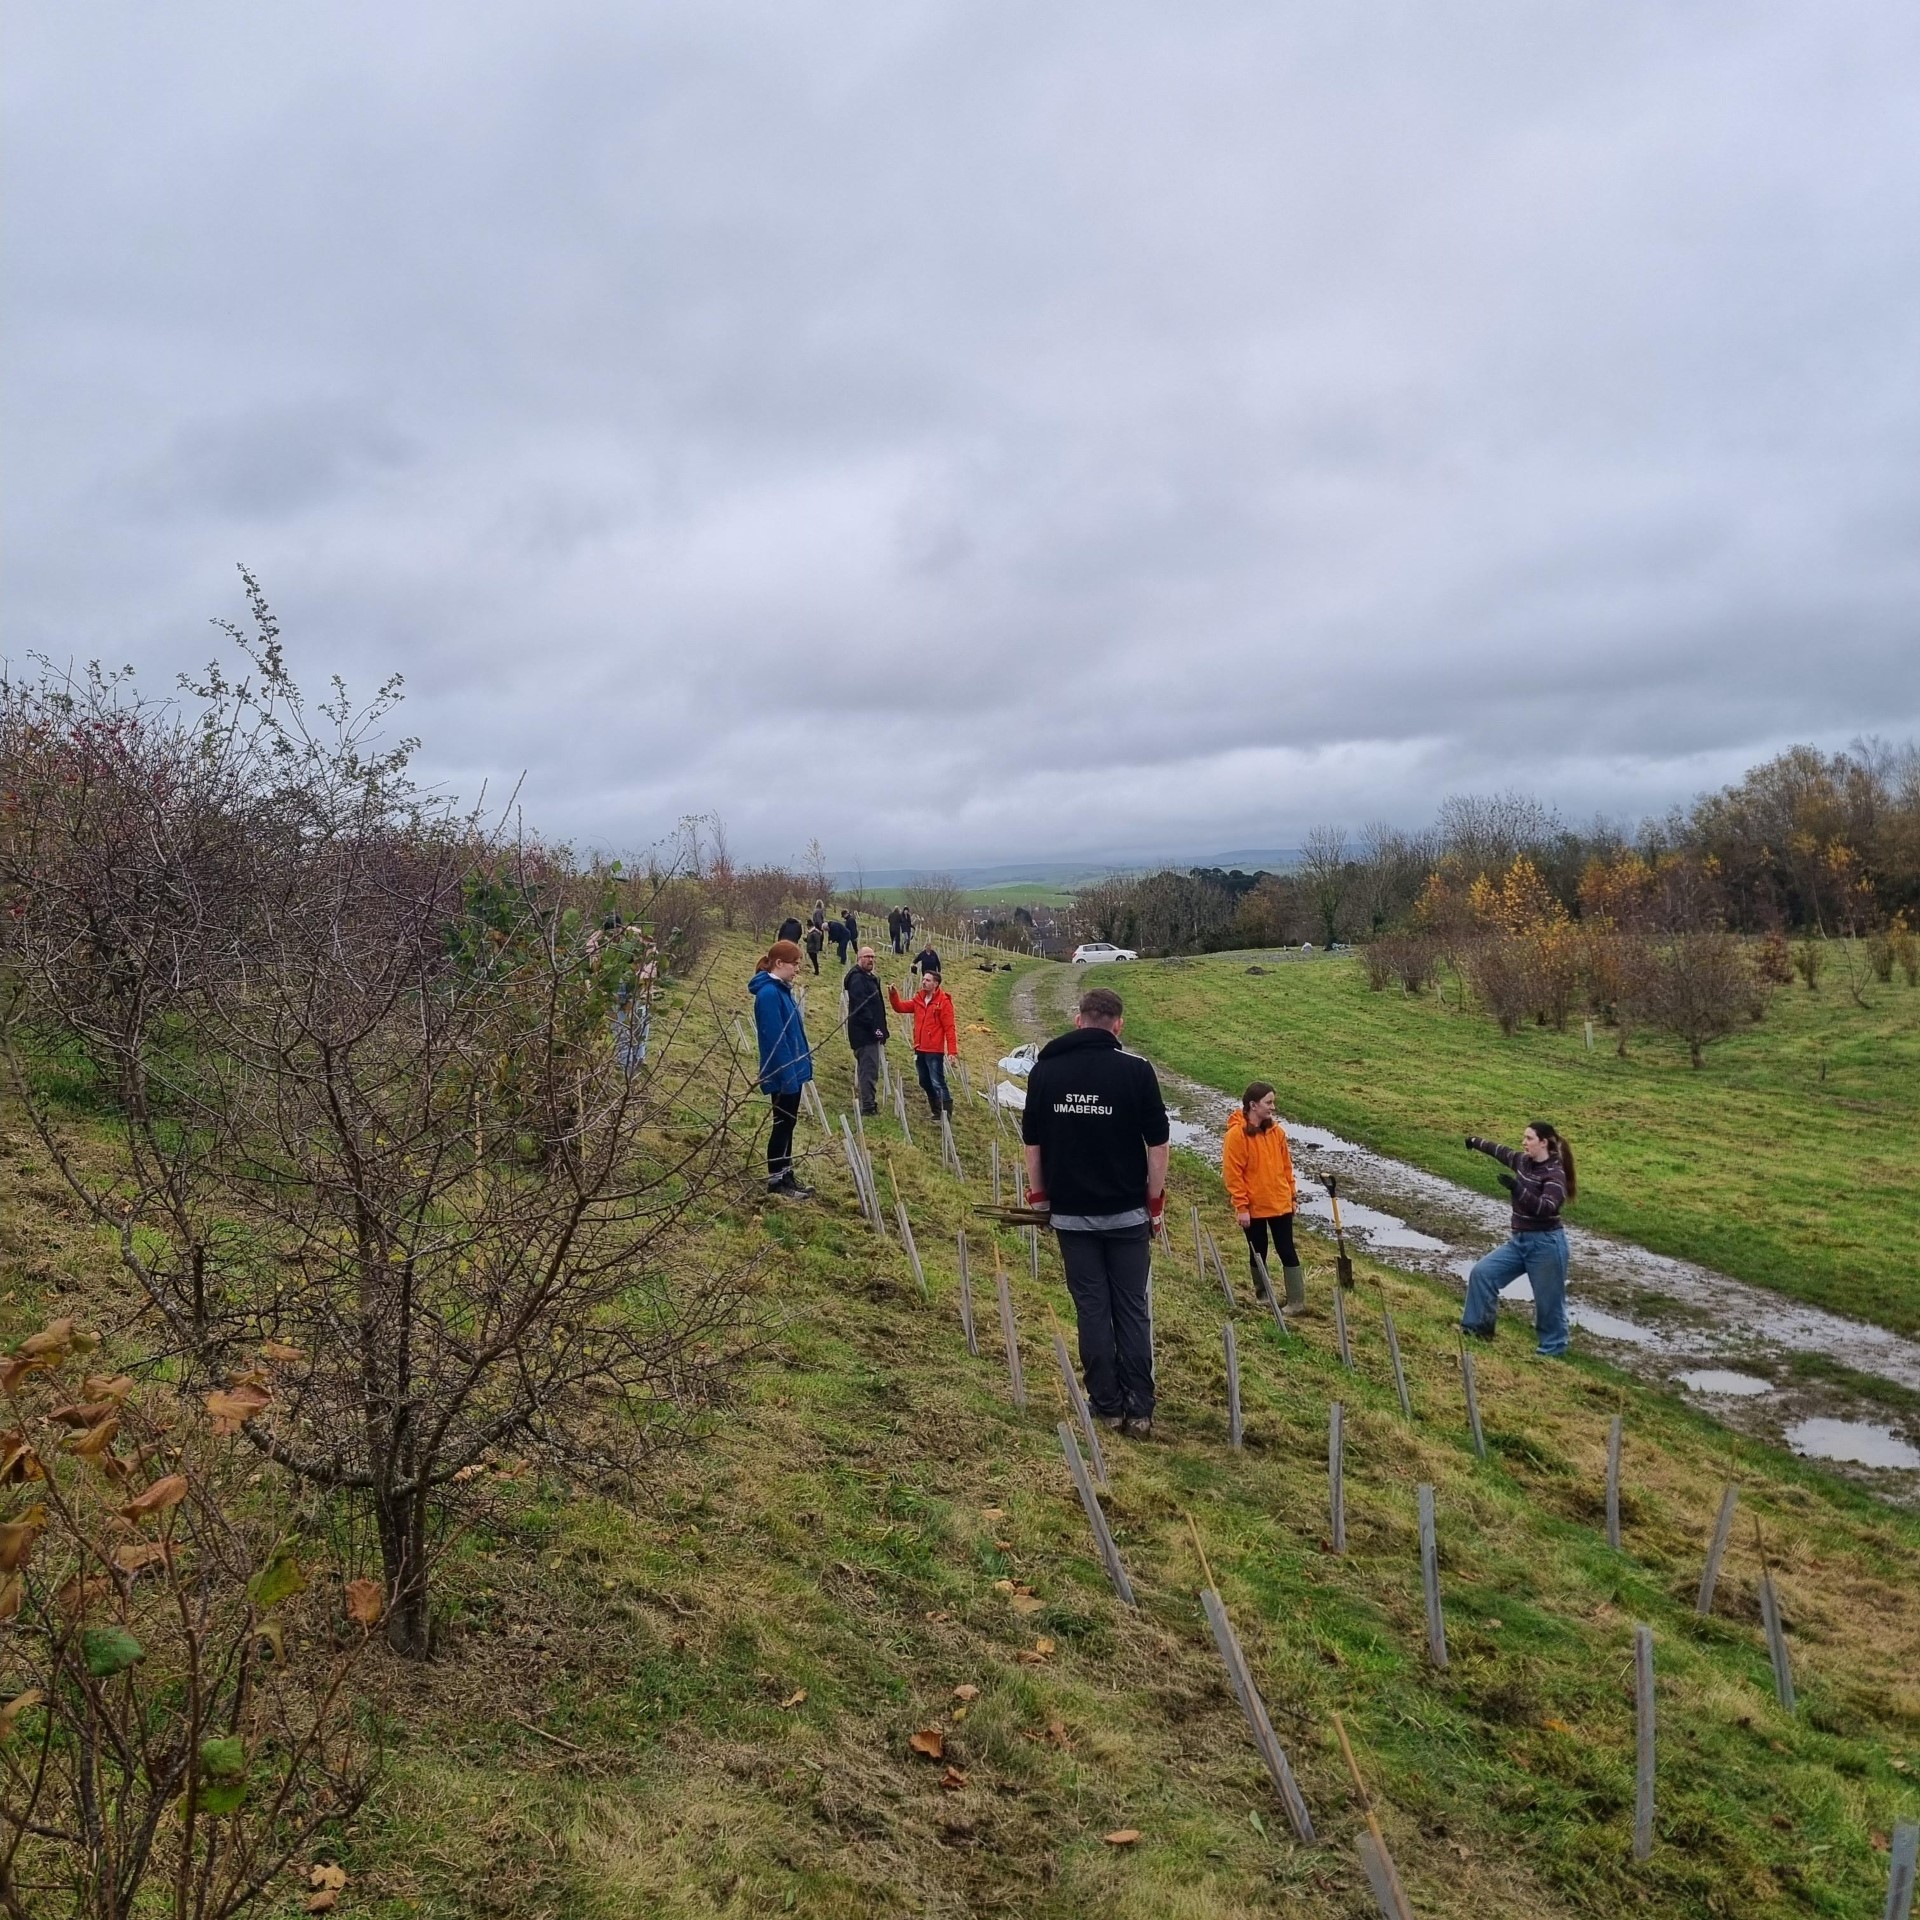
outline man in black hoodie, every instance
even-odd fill
[[[889,1037],[884,989],[875,969],[875,952],[870,946],[859,949],[855,966],[848,970],[842,983],[847,997],[846,1033],[855,1058],[857,1094],[861,1113],[871,1118],[877,1114],[877,1088],[881,1054]]]
[[[1150,1288],[1151,1237],[1163,1210],[1171,1131],[1156,1075],[1148,1061],[1121,1050],[1122,1001],[1111,989],[1093,988],[1081,998],[1075,1029],[1046,1045],[1029,1074],[1022,1128],[1031,1203],[1049,1209],[1075,1309],[1087,1396],[1096,1415],[1134,1438],[1151,1437],[1155,1399]]]

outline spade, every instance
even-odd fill
[[[1336,1268],[1338,1283],[1342,1288],[1351,1289],[1355,1286],[1355,1279],[1351,1260],[1345,1244],[1337,1196],[1337,1176],[1328,1173],[1324,1179],[1332,1209],[1337,1249]]]

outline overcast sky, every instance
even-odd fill
[[[213,652],[209,616],[240,613],[236,561],[260,574],[303,674],[403,672],[429,768],[467,794],[525,775],[528,818],[597,847],[642,847],[688,811],[719,810],[745,852],[882,866],[1291,846],[1315,822],[1426,821],[1445,792],[1528,786],[1573,815],[1661,808],[1792,740],[1920,733],[1920,8],[1886,4],[1064,5],[460,5],[11,3],[4,66],[4,590],[6,651],[134,661],[157,686]]]

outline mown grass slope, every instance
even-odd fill
[[[1173,1259],[1156,1282],[1163,1434],[1146,1447],[1111,1441],[1110,1517],[1142,1603],[1129,1615],[1108,1591],[1060,1458],[1048,1314],[1068,1309],[1050,1248],[1034,1281],[1021,1240],[1005,1235],[1032,1404],[1014,1409],[992,1315],[990,1235],[968,1210],[981,1196],[993,1125],[978,1101],[959,1117],[969,1188],[883,1122],[871,1134],[911,1210],[932,1294],[923,1300],[896,1244],[875,1242],[818,1130],[802,1127],[819,1199],[765,1208],[744,1137],[739,1195],[710,1225],[713,1257],[762,1256],[765,1351],[705,1451],[664,1466],[641,1500],[544,1484],[503,1459],[496,1520],[449,1549],[443,1658],[414,1669],[380,1658],[368,1689],[393,1724],[391,1775],[350,1841],[348,1912],[445,1915],[893,1915],[1338,1916],[1370,1911],[1353,1844],[1360,1824],[1328,1718],[1345,1713],[1416,1910],[1424,1916],[1849,1915],[1874,1909],[1891,1821],[1920,1807],[1920,1524],[1583,1362],[1543,1367],[1510,1342],[1480,1360],[1490,1460],[1468,1447],[1445,1290],[1362,1262],[1353,1375],[1340,1368],[1325,1316],[1287,1340],[1243,1299],[1238,1318],[1249,1434],[1239,1455],[1226,1446],[1220,1293]],[[119,1283],[14,1125],[4,1231],[7,1335],[59,1298],[107,1316]],[[1312,1850],[1293,1844],[1205,1632],[1191,1514],[1322,1834]],[[1643,1868],[1629,1864],[1632,1727],[1627,1653],[1635,1620],[1655,1629],[1662,1719],[1658,1851]],[[1782,1582],[1803,1705],[1791,1719],[1775,1705],[1753,1597],[1755,1517]],[[1427,1667],[1413,1520],[1417,1481],[1437,1486],[1452,1668]],[[1692,1616],[1701,1552],[1726,1475],[1740,1478],[1743,1520],[1712,1620]],[[1328,1552],[1324,1436],[1332,1396],[1349,1410],[1349,1552]],[[1626,1412],[1625,1551],[1605,1547],[1600,1502],[1607,1419]],[[983,1030],[987,976],[954,968],[968,1056],[981,1068],[1005,1043]],[[983,1354],[970,1358],[959,1330],[954,1232],[970,1230]],[[1417,1419],[1400,1419],[1378,1328],[1388,1300],[1407,1352]],[[814,993],[827,1109],[847,1106],[847,1054],[822,1032],[832,979]],[[1231,1224],[1207,1168],[1180,1164],[1174,1205],[1200,1202],[1225,1247]],[[717,967],[729,995],[749,956],[729,945]],[[1314,1245],[1311,1287],[1324,1309],[1330,1259]],[[946,1741],[938,1764],[908,1744],[930,1726]]]
[[[1690,1070],[1683,1047],[1636,1035],[1624,1061],[1600,1027],[1589,1052],[1579,1019],[1564,1032],[1532,1026],[1506,1038],[1487,1017],[1427,995],[1369,991],[1360,962],[1344,955],[1273,963],[1263,976],[1248,976],[1245,955],[1118,967],[1113,981],[1127,999],[1129,1040],[1173,1068],[1230,1091],[1259,1076],[1277,1084],[1282,1111],[1490,1192],[1497,1167],[1462,1144],[1468,1130],[1515,1141],[1529,1117],[1551,1118],[1579,1149],[1580,1222],[1903,1333],[1920,1330],[1920,990],[1874,984],[1861,1008],[1829,969],[1819,992],[1782,988],[1767,1017],[1710,1049],[1704,1069]]]

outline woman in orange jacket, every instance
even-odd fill
[[[1249,1246],[1250,1266],[1258,1287],[1267,1258],[1270,1239],[1283,1267],[1286,1307],[1299,1309],[1305,1305],[1304,1273],[1294,1243],[1295,1184],[1287,1136],[1276,1116],[1274,1088],[1258,1080],[1247,1087],[1239,1110],[1229,1118],[1223,1145],[1222,1163],[1224,1183]]]
[[[889,986],[888,998],[897,1014],[913,1016],[912,1044],[915,1052],[917,1076],[935,1117],[954,1110],[945,1075],[945,1060],[957,1057],[957,1023],[952,999],[942,986],[938,969],[934,967],[923,970],[920,990],[912,1000],[905,1000]]]

